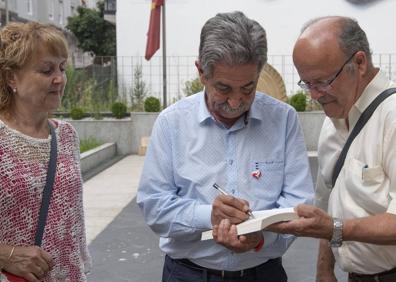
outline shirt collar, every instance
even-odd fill
[[[213,118],[207,107],[205,99],[205,90],[198,94],[200,102],[199,103],[198,115],[199,123],[203,123],[207,120],[209,119],[213,119]]]
[[[379,94],[391,86],[391,82],[387,78],[385,74],[381,71],[379,71],[366,87],[361,95],[355,103],[351,108],[348,115],[349,127],[350,132],[356,124],[359,118],[363,112]],[[341,119],[331,118],[334,125],[337,129],[347,131],[344,133],[348,133],[348,129],[346,128],[345,119]]]
[[[200,100],[198,112],[198,118],[200,123],[204,123],[206,120],[210,119],[214,121],[214,119],[207,107],[205,99],[205,92],[203,91],[198,94],[199,96],[200,94],[199,100]],[[258,105],[254,101],[252,104],[250,109],[245,117],[245,124],[249,123],[252,120],[262,120],[263,118],[261,114],[260,113],[260,109],[258,109]],[[262,94],[257,94],[256,92],[256,96],[259,95],[264,95]]]
[[[263,102],[261,101],[259,102],[258,96],[261,95],[265,95],[265,94],[257,92],[256,93],[256,94],[254,102],[253,102],[247,116],[248,123],[249,122],[253,120],[257,120],[262,121],[264,118],[264,116],[262,112],[263,110],[262,106],[259,105]]]
[[[372,102],[376,97],[390,86],[390,82],[386,76],[383,72],[379,71],[366,87],[361,95],[352,107],[348,115],[349,127],[351,131],[359,118],[364,111]]]

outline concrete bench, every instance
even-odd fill
[[[150,137],[146,136],[145,136],[140,139],[140,145],[138,151],[138,155],[143,156],[147,153],[146,152],[150,139]]]

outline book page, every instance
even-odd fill
[[[293,207],[290,208],[285,208],[266,210],[254,211],[252,212],[255,218],[251,218],[241,223],[236,225],[237,227],[237,231],[238,235],[241,235],[261,230],[270,225],[276,222],[287,221],[299,218],[295,212]],[[212,234],[212,230],[202,232],[201,240],[213,239]]]

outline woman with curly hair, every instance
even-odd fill
[[[56,27],[35,22],[27,23],[11,23],[0,30],[0,227],[0,281],[13,281],[10,276],[14,275],[29,281],[86,281],[86,274],[91,264],[86,242],[82,195],[82,183],[79,154],[79,141],[75,130],[69,123],[49,118],[50,114],[60,105],[67,79],[65,72],[68,56],[68,49],[64,35]],[[50,158],[55,154],[54,179],[45,223],[41,243],[35,241],[39,224],[39,216],[43,199],[43,191],[48,181]],[[52,150],[51,140],[57,144],[57,149]]]

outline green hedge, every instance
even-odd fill
[[[159,112],[161,108],[160,106],[160,102],[158,98],[152,96],[145,98],[144,106],[144,110],[147,112]]]
[[[117,118],[117,119],[121,119],[126,116],[127,111],[127,107],[124,103],[120,102],[115,102],[114,104],[113,102],[111,109],[113,116]]]
[[[306,110],[307,102],[307,97],[305,93],[306,92],[300,91],[295,94],[296,95],[291,96],[290,101],[289,99],[289,104],[295,108],[297,112],[303,112]]]
[[[85,114],[84,110],[82,108],[76,107],[74,108],[72,108],[70,112],[70,115],[73,120],[79,120],[83,118],[84,118]]]

